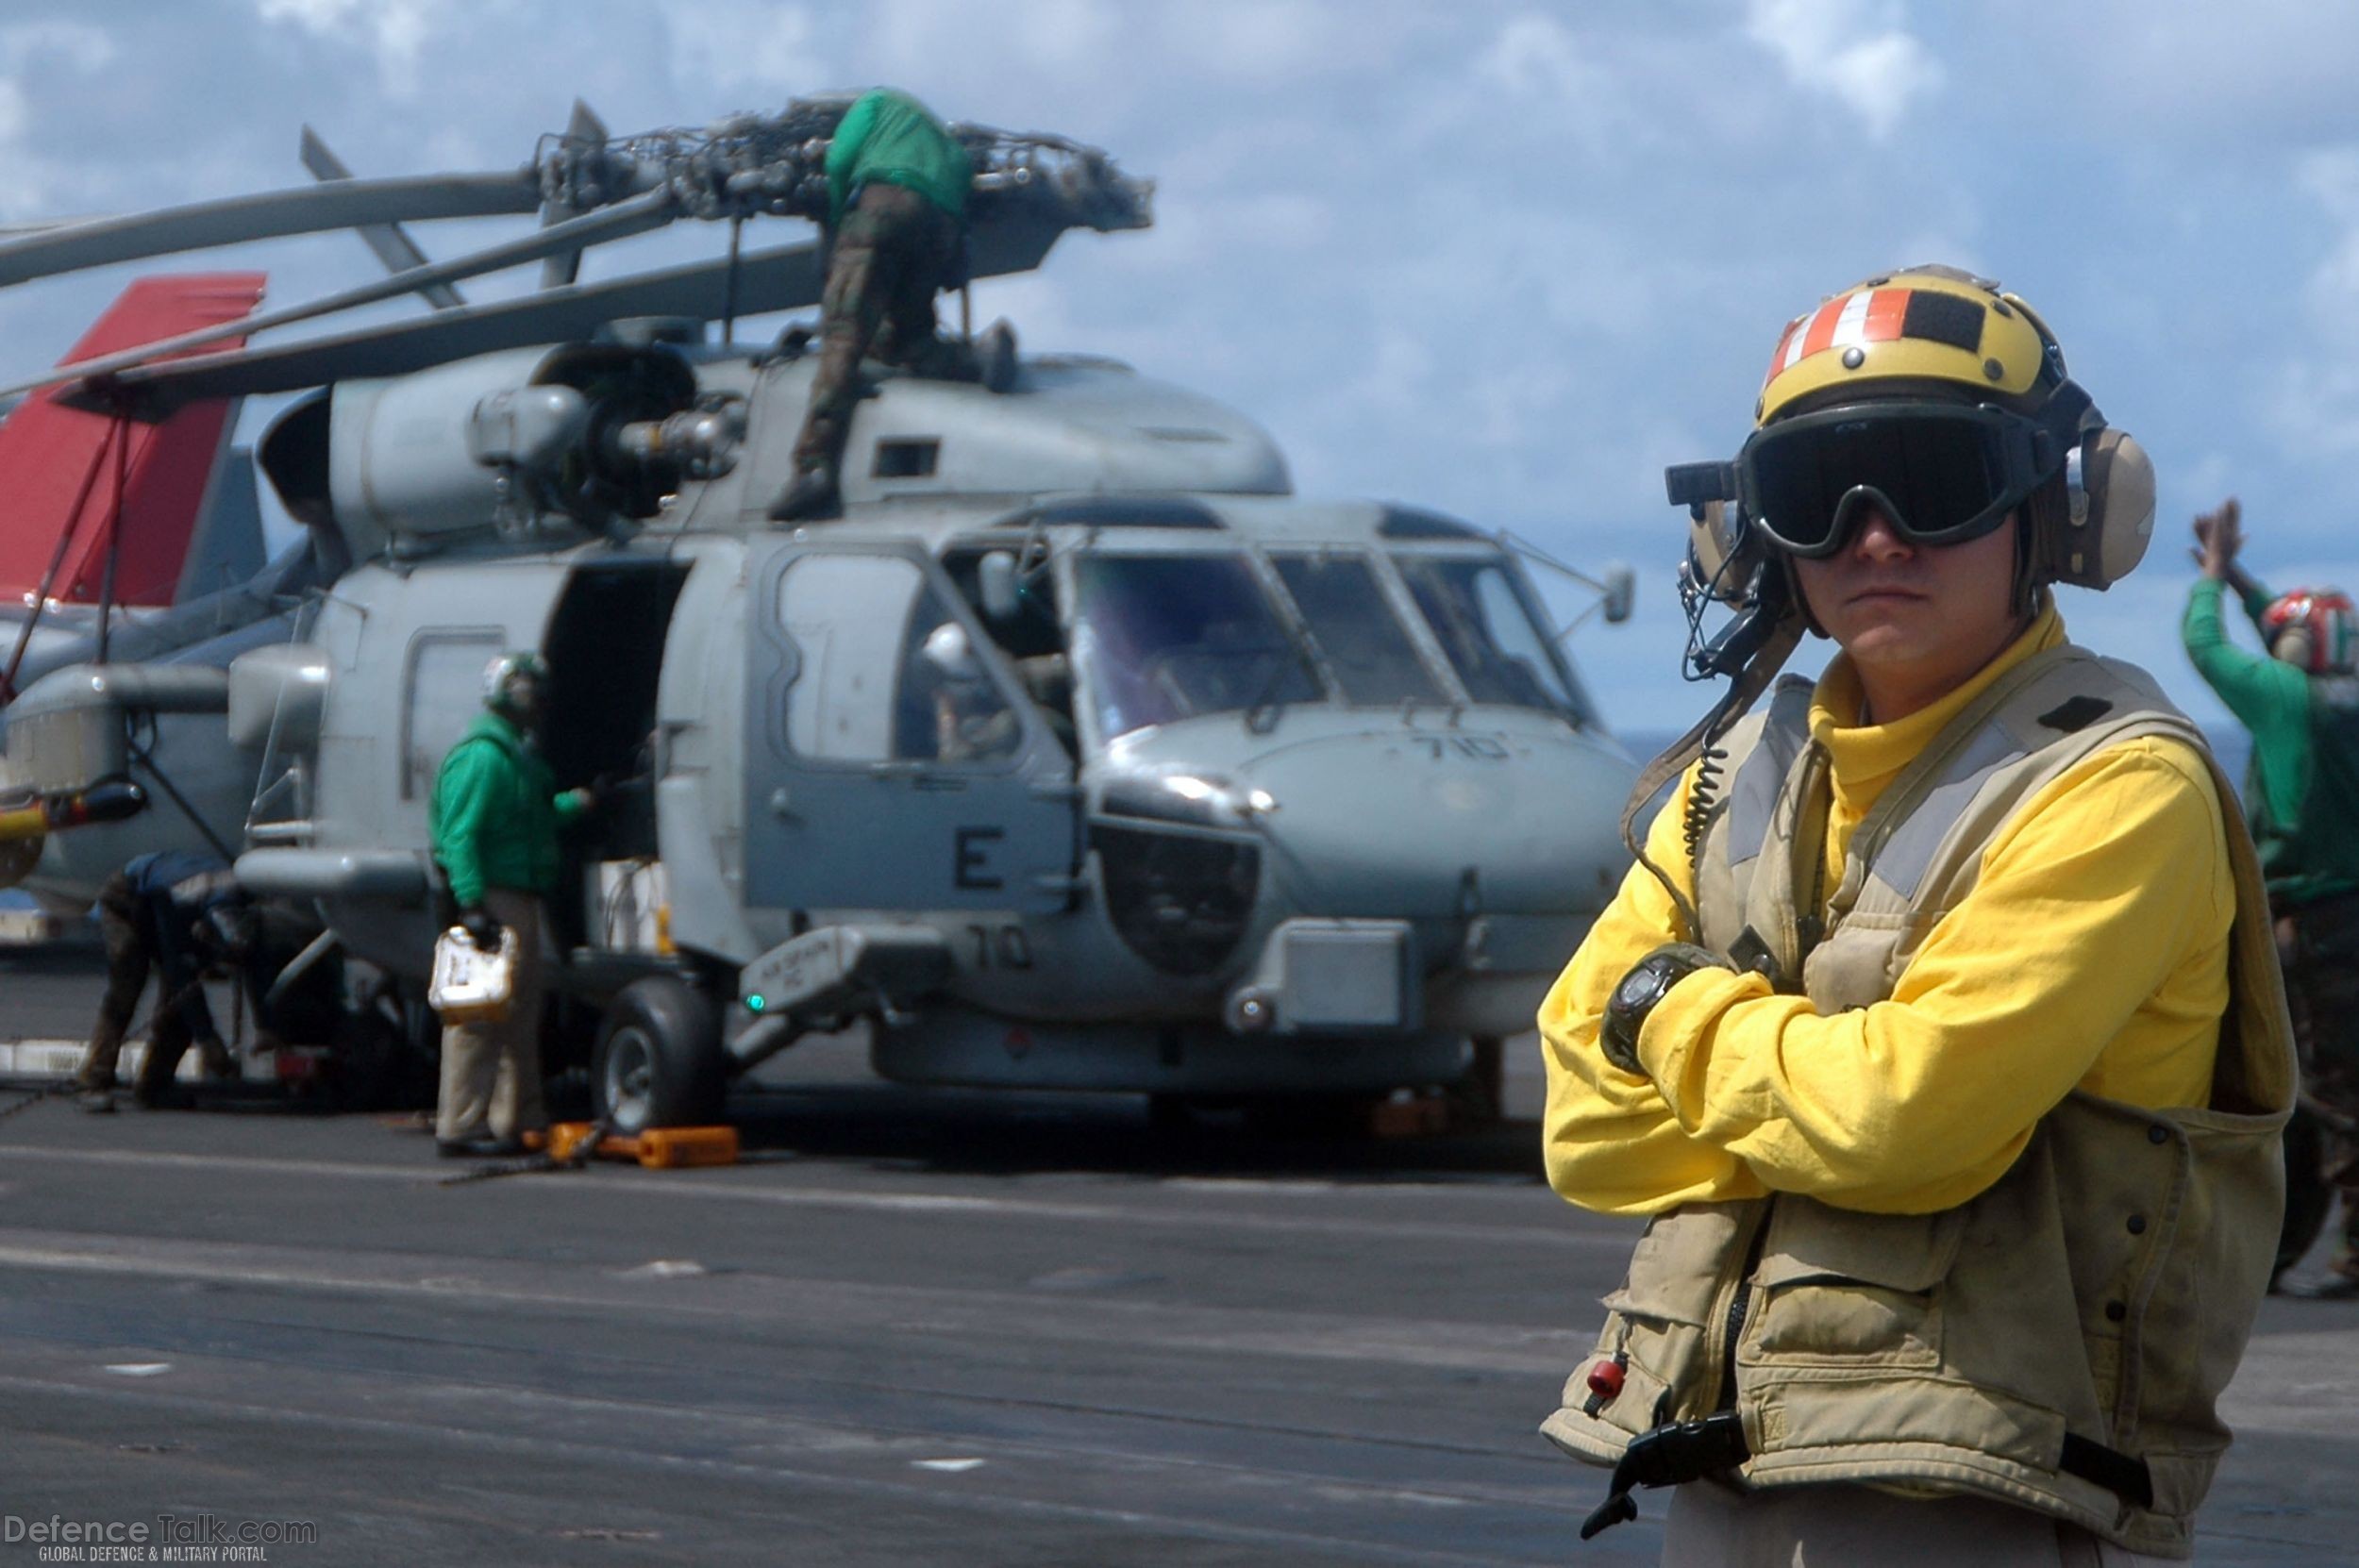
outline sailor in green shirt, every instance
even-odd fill
[[[2252,751],[2244,791],[2245,809],[2266,874],[2307,1094],[2286,1133],[2288,1196],[2277,1267],[2281,1273],[2304,1255],[2325,1224],[2335,1186],[2344,1197],[2343,1246],[2327,1278],[2287,1287],[2295,1294],[2359,1297],[2359,613],[2337,590],[2306,588],[2276,596],[2236,564],[2243,539],[2238,503],[2233,498],[2195,522],[2202,575],[2191,592],[2182,636],[2196,669],[2251,734]],[[2234,590],[2269,651],[2267,658],[2240,649],[2229,641],[2220,607],[2224,590]]]
[[[560,868],[559,830],[591,809],[596,798],[589,789],[559,792],[536,740],[548,671],[537,653],[502,654],[485,671],[484,710],[443,759],[428,809],[429,838],[467,935],[486,952],[498,948],[508,928],[514,930],[520,947],[509,1010],[499,1020],[444,1026],[436,1135],[439,1151],[454,1158],[520,1151],[522,1133],[546,1129],[538,1042],[544,992],[543,952],[545,897],[556,889]]]
[[[840,467],[859,393],[858,367],[870,355],[920,375],[985,382],[1003,392],[1014,376],[1013,336],[1003,321],[988,332],[982,362],[963,342],[946,342],[939,337],[934,300],[938,291],[961,287],[965,279],[965,211],[973,173],[967,153],[921,102],[895,89],[877,88],[856,99],[831,135],[825,165],[829,196],[829,258],[822,304],[822,347],[795,455],[795,477],[769,511],[773,521],[809,520],[840,514]]]

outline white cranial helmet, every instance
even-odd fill
[[[945,622],[928,635],[923,646],[924,657],[947,678],[964,683],[982,680],[982,669],[963,626],[955,622]]]

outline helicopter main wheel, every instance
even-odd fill
[[[728,1077],[713,1007],[702,993],[679,979],[654,976],[627,985],[607,1009],[594,1052],[591,1081],[597,1112],[617,1133],[633,1134],[651,1127],[709,1125],[721,1119]]]
[[[398,982],[385,979],[361,987],[353,1007],[340,1014],[332,1036],[327,1106],[339,1111],[373,1111],[431,1109],[437,1104],[439,1029],[421,994],[411,998]]]
[[[1495,1126],[1504,1119],[1504,1042],[1497,1036],[1472,1038],[1469,1062],[1464,1076],[1447,1090],[1452,1123],[1462,1130],[1477,1130]]]
[[[1366,1138],[1370,1133],[1372,1113],[1386,1096],[1363,1093],[1330,1092],[1257,1097],[1246,1103],[1244,1125],[1249,1134],[1279,1140],[1350,1141]]]
[[[1149,1128],[1160,1137],[1185,1138],[1218,1132],[1283,1141],[1306,1139],[1355,1139],[1368,1134],[1370,1114],[1385,1096],[1353,1093],[1319,1093],[1256,1095],[1196,1095],[1163,1093],[1148,1095],[1147,1113]]]

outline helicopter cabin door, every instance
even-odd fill
[[[1073,761],[1009,664],[935,562],[915,547],[791,544],[759,567],[750,609],[745,888],[748,905],[796,909],[981,909],[1049,912],[1068,904],[1079,854]]]

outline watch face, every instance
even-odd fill
[[[1641,966],[1628,973],[1618,984],[1614,996],[1614,1004],[1627,1010],[1645,1006],[1657,989],[1660,977],[1650,967]]]

